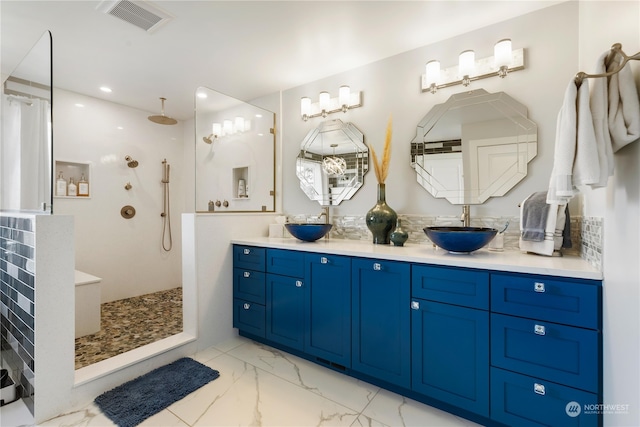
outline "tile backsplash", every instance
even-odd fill
[[[16,396],[22,396],[33,415],[34,374],[35,340],[35,248],[34,217],[0,216],[0,302],[1,324],[0,330],[3,368],[8,368],[16,385]]]
[[[572,216],[570,222],[572,248],[564,248],[563,253],[582,257],[595,267],[602,271],[603,225],[603,219],[599,217],[584,217]],[[423,231],[423,227],[432,226],[460,225],[460,220],[458,216],[437,216],[399,215],[403,228],[409,235],[408,243],[432,244]],[[368,240],[372,237],[366,225],[364,214],[357,216],[334,216],[330,218],[334,226],[330,234],[330,238],[358,240]],[[519,216],[498,216],[496,217],[478,217],[472,218],[471,225],[481,227],[493,227],[501,230],[509,222],[508,226],[504,233],[504,248],[510,250],[519,250],[519,238],[520,234],[519,221]],[[325,218],[311,217],[304,215],[288,215],[288,222],[321,222]]]

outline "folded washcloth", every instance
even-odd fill
[[[553,255],[554,251],[558,251],[563,247],[570,247],[564,245],[564,235],[568,224],[567,220],[568,216],[565,204],[550,204],[545,224],[544,240],[540,241],[534,241],[524,240],[521,233],[519,240],[519,246],[521,251],[526,252],[549,256]],[[523,217],[522,212],[526,199],[521,205],[521,230]]]
[[[578,89],[573,78],[566,89],[563,104],[557,117],[554,157],[554,164],[551,175],[547,197],[547,202],[551,204],[565,204],[576,194],[578,185],[598,183],[600,176],[600,165],[592,117],[589,102],[589,85],[587,80],[583,81]]]
[[[536,192],[531,195],[523,202],[521,212],[521,236],[523,240],[530,241],[543,241],[545,237],[545,231],[550,205],[546,203],[547,192]]]
[[[608,108],[608,121],[611,138],[613,152],[616,152],[628,144],[640,138],[640,101],[633,75],[629,62],[620,71],[609,78],[608,97],[609,101]],[[608,72],[620,66],[622,56],[612,60],[607,69]]]

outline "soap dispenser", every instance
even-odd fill
[[[70,196],[77,196],[77,186],[74,182],[74,180],[75,179],[71,178],[69,179],[69,183],[67,187],[67,195]]]
[[[63,172],[59,171],[57,180],[56,181],[56,196],[66,196],[67,194],[67,185],[66,181],[63,176]]]
[[[87,197],[89,196],[89,184],[85,177],[84,173],[83,173],[79,182],[78,183],[77,188],[77,192],[78,196],[82,196]]]

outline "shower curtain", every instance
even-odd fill
[[[42,211],[44,202],[49,210],[51,201],[51,183],[52,179],[51,166],[52,149],[51,132],[50,105],[48,101],[35,98],[27,98],[11,95],[2,97],[2,138],[0,144],[0,166],[1,170],[0,179],[0,209],[7,210],[19,210]]]

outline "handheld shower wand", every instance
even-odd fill
[[[160,214],[163,219],[162,244],[163,249],[168,252],[172,247],[172,241],[170,217],[170,200],[169,193],[170,171],[170,166],[165,158],[162,162],[163,166],[163,175],[161,181],[163,185],[163,212]],[[164,243],[167,241],[168,236],[168,243]]]

